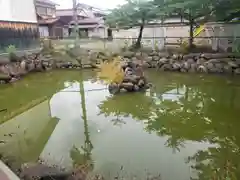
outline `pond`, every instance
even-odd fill
[[[154,71],[147,71],[146,74],[153,87],[146,92],[122,94],[114,96],[110,95],[106,86],[94,80],[94,72],[90,71],[79,72],[73,71],[55,71],[42,74],[31,75],[11,85],[5,85],[0,87],[0,127],[0,153],[14,157],[20,164],[36,161],[40,159],[49,165],[57,165],[62,168],[71,169],[74,165],[82,163],[86,160],[92,162],[92,173],[102,173],[106,179],[112,180],[117,177],[128,179],[146,180],[148,176],[161,176],[161,180],[186,180],[190,179],[209,180],[215,180],[240,179],[240,135],[239,131],[240,123],[240,80],[236,77],[231,77],[187,74],[161,73]]]

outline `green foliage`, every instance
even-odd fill
[[[139,0],[128,0],[127,3],[112,10],[112,11],[106,18],[106,22],[112,27],[126,27],[130,28],[134,26],[140,26],[140,30],[137,42],[136,43],[136,47],[139,47],[142,38],[142,34],[144,27],[145,24],[149,22],[149,21],[157,18],[156,13],[156,6],[151,2],[153,1]]]
[[[9,60],[12,62],[17,62],[18,60],[18,58],[16,54],[16,47],[14,45],[10,45],[5,49],[9,56]]]
[[[14,45],[10,45],[5,49],[8,54],[13,53],[15,54],[16,52],[16,47]]]

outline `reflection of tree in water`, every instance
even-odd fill
[[[92,142],[91,144],[90,136],[88,128],[87,115],[86,109],[85,94],[84,86],[83,81],[80,81],[80,88],[81,100],[82,114],[82,118],[84,122],[84,133],[85,141],[83,146],[79,149],[74,146],[71,150],[70,155],[73,161],[74,166],[80,167],[83,166],[86,171],[92,170],[93,166],[93,164],[91,154],[93,147]],[[85,169],[86,168],[88,169]]]
[[[100,110],[100,114],[105,114],[105,116],[117,116],[118,120],[120,115],[125,117],[132,116],[132,117],[140,120],[144,120],[148,118],[150,114],[152,104],[154,103],[152,99],[151,98],[146,96],[142,93],[126,93],[128,94],[123,94],[109,97],[108,99],[102,102],[99,106]]]
[[[232,179],[230,180],[240,179],[240,136],[238,128],[240,123],[237,118],[238,110],[240,107],[238,103],[240,98],[236,92],[238,88],[222,86],[220,81],[219,84],[207,84],[203,81],[196,85],[186,86],[184,94],[175,100],[160,98],[158,98],[158,103],[154,103],[153,99],[157,99],[154,97],[150,98],[141,94],[131,94],[119,96],[114,96],[105,101],[100,105],[101,113],[103,113],[107,116],[119,114],[128,116],[130,115],[134,118],[140,120],[147,120],[145,130],[151,132],[155,132],[160,136],[169,137],[165,144],[168,147],[172,148],[174,152],[179,151],[184,147],[185,141],[202,142],[213,144],[212,146],[205,150],[200,150],[191,157],[188,158],[188,163],[193,163],[192,168],[196,170],[197,174],[197,179],[202,180],[223,180]],[[174,83],[181,87],[179,83]]]
[[[114,126],[123,126],[121,125],[126,124],[126,121],[123,120],[120,115],[116,115],[116,118],[114,118],[110,121],[112,121]]]
[[[214,89],[214,91],[207,87],[195,88],[197,87],[187,87],[184,97],[182,97],[177,101],[170,101],[166,100],[161,102],[160,106],[155,109],[157,115],[155,119],[149,120],[146,128],[148,131],[157,132],[158,135],[163,136],[167,135],[170,137],[167,141],[167,146],[169,146],[180,151],[182,144],[185,140],[210,143],[214,145],[206,150],[200,150],[191,157],[189,157],[188,162],[193,162],[195,165],[191,167],[197,171],[198,177],[195,179],[206,180],[212,179],[225,180],[228,178],[232,180],[239,179],[240,177],[240,159],[239,142],[240,138],[235,127],[238,127],[239,123],[236,118],[237,113],[234,109],[235,107],[228,105],[234,104],[224,97],[226,93],[225,89]]]

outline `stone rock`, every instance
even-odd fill
[[[197,65],[202,65],[207,61],[203,58],[199,58],[197,61]]]
[[[190,53],[188,54],[187,54],[183,56],[183,60],[192,59],[196,58],[194,57],[199,57],[200,55],[201,54],[194,53]]]
[[[138,82],[138,85],[140,88],[144,86],[145,85],[145,81],[142,79],[141,78]]]
[[[181,67],[181,64],[176,62],[176,63],[173,64],[172,67],[174,71],[179,71]]]
[[[195,63],[195,60],[191,58],[190,58],[185,62],[189,62],[187,63],[191,64]]]
[[[153,61],[157,61],[161,58],[158,56],[153,56],[152,59]]]
[[[144,60],[148,61],[148,62],[153,60],[152,56],[149,56]]]
[[[132,58],[135,54],[135,53],[130,51],[127,51],[123,52],[122,56],[126,58]]]
[[[219,69],[223,70],[224,64],[222,63],[216,63],[215,66],[218,70]]]
[[[135,56],[139,59],[140,58],[142,57],[142,53],[140,52],[136,52]]]
[[[235,59],[236,64],[238,64],[240,68],[240,60],[240,59]]]
[[[168,58],[169,57],[169,53],[164,52],[161,52],[154,54],[157,55],[161,58]]]
[[[138,58],[137,57],[133,57],[131,58],[133,62],[139,61],[138,60]]]
[[[205,66],[209,69],[208,70],[214,69],[214,64],[210,62],[207,62]]]
[[[199,72],[207,73],[208,72],[207,68],[203,65],[200,65],[197,69],[198,73]]]
[[[196,72],[197,68],[197,65],[194,63],[192,63],[190,67],[189,72]]]
[[[239,66],[236,62],[232,61],[229,61],[228,64],[230,66],[233,68],[238,68]]]
[[[123,60],[125,62],[130,62],[131,61],[130,58],[128,58],[124,57]]]
[[[21,61],[20,65],[21,69],[24,69],[22,70],[27,71],[27,64],[26,60],[22,60],[24,61]]]
[[[151,68],[151,64],[149,62],[145,61],[144,60],[141,66],[144,68]]]
[[[191,64],[187,62],[184,62],[182,67],[187,70],[191,69],[190,68],[190,66]]]
[[[210,73],[221,73],[221,70],[216,68],[217,67],[212,67],[214,68],[208,69],[209,74]]]
[[[138,85],[134,85],[133,90],[135,91],[139,91],[140,87]]]
[[[112,94],[116,94],[120,92],[120,87],[115,83],[111,83],[113,84],[109,84],[108,89],[111,95]]]
[[[222,61],[219,59],[211,59],[207,61],[207,63],[211,63],[215,64],[216,63],[220,63]]]
[[[158,67],[158,62],[156,61],[152,61],[151,63],[150,61],[151,68],[155,68]]]
[[[128,75],[130,76],[125,76],[123,80],[123,82],[130,82],[134,84],[137,84],[138,80],[139,82],[140,77],[133,75]]]
[[[234,74],[239,75],[240,75],[240,68],[238,68],[234,70]]]
[[[180,71],[181,72],[185,73],[186,71],[187,73],[187,70],[183,68],[181,68]]]
[[[169,59],[162,57],[164,58],[161,58],[158,62],[158,64],[164,64],[170,61],[169,60]]]
[[[177,60],[179,57],[177,54],[173,54],[172,59]]]
[[[157,51],[153,50],[152,55],[154,56],[158,56],[159,53]]]
[[[228,56],[228,54],[224,53],[213,53],[215,54],[211,53],[207,53],[203,54],[200,56],[206,59],[216,59],[227,58]]]
[[[147,53],[143,52],[142,53],[142,58],[144,59],[148,58],[149,55]]]
[[[228,65],[224,65],[223,67],[223,71],[226,73],[231,74],[233,71],[232,67]]]
[[[127,83],[122,83],[120,86],[120,88],[123,88],[127,90],[128,91],[133,91],[134,89],[134,84],[130,82],[125,82]]]
[[[163,64],[160,69],[164,71],[172,70],[172,65],[170,64]]]
[[[5,83],[9,83],[10,82],[12,78],[8,75],[0,72],[0,80],[2,84]]]

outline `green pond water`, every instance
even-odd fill
[[[40,159],[49,165],[57,165],[63,168],[70,169],[76,164],[81,164],[87,161],[92,163],[92,173],[102,173],[106,179],[112,180],[116,176],[127,179],[147,179],[147,177],[161,175],[161,180],[188,180],[192,179],[207,180],[231,180],[240,179],[240,79],[236,77],[210,76],[187,74],[161,73],[154,71],[145,72],[149,80],[153,84],[153,88],[145,92],[124,94],[114,96],[110,95],[105,85],[94,81],[94,73],[90,71],[83,72],[63,71],[41,73],[28,76],[24,79],[13,84],[0,86],[0,109],[8,109],[0,113],[0,153],[14,157],[18,163],[34,162]]]

